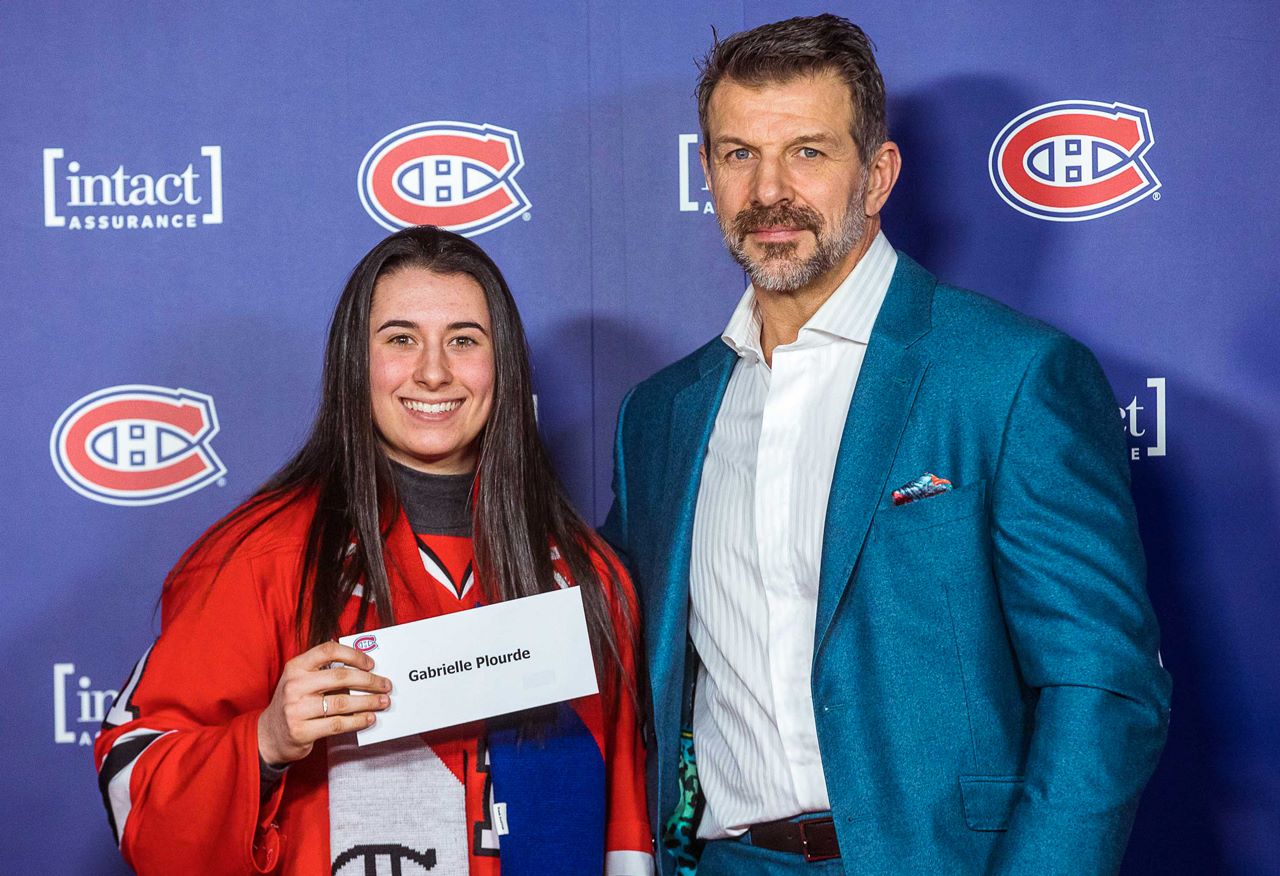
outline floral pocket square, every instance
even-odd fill
[[[892,498],[894,506],[901,506],[917,500],[926,498],[950,491],[953,487],[952,482],[927,472],[922,475],[893,491]]]

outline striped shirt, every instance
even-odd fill
[[[810,685],[821,550],[829,490],[844,424],[870,334],[898,258],[881,232],[850,274],[790,343],[773,349],[772,368],[764,361],[754,289],[747,288],[722,337],[739,355],[713,429],[699,489],[692,544],[690,634],[701,661],[695,695],[693,723],[699,775],[708,804],[697,835],[712,839],[738,835],[752,824],[830,808],[819,752]]]

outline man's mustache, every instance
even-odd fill
[[[810,207],[782,203],[768,206],[760,205],[748,206],[735,215],[732,224],[732,230],[736,238],[741,240],[748,234],[763,228],[782,227],[800,230],[809,230],[818,235],[823,225],[821,216]]]

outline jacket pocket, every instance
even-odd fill
[[[886,534],[914,531],[940,525],[955,520],[973,516],[984,510],[985,496],[985,480],[979,480],[937,495],[919,499],[900,506],[887,505],[880,508],[875,515],[872,525],[876,532]]]
[[[959,781],[967,825],[971,829],[979,831],[1002,831],[1007,829],[1014,810],[1022,796],[1025,782],[1022,776],[960,776]]]

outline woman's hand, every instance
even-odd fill
[[[371,673],[374,661],[364,653],[331,641],[314,647],[286,663],[272,699],[258,719],[258,748],[262,759],[270,765],[279,766],[302,759],[310,753],[316,740],[365,728],[375,721],[375,712],[388,708],[390,680]],[[372,695],[349,695],[348,690],[365,691]],[[346,665],[338,668],[328,668],[334,661]]]

